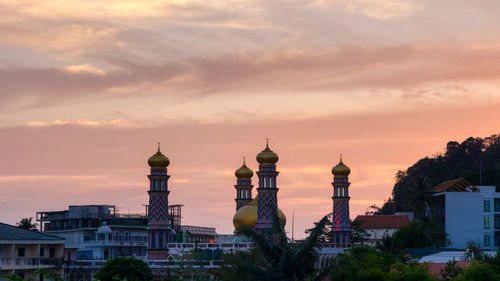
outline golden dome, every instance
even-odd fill
[[[253,176],[253,171],[249,168],[246,165],[245,161],[244,161],[242,166],[238,169],[235,172],[235,176],[239,179],[244,179],[248,180],[249,179]]]
[[[158,149],[157,153],[152,156],[148,159],[148,163],[151,168],[167,168],[170,163],[169,159],[160,152],[160,146],[158,143]]]
[[[263,151],[258,154],[256,158],[258,162],[262,165],[273,165],[277,163],[279,159],[278,155],[269,148],[268,143],[267,141],[266,143],[266,147]]]
[[[332,169],[332,174],[336,177],[347,177],[350,173],[350,168],[345,165],[342,161],[342,155],[340,158],[340,162],[335,166]]]
[[[236,213],[233,218],[233,224],[236,230],[240,228],[244,225],[246,225],[250,227],[255,228],[257,222],[258,210],[258,195],[256,198],[245,206],[240,208]],[[284,213],[278,208],[278,217],[283,228],[286,224],[286,217]]]

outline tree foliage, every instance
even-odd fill
[[[291,243],[279,221],[278,216],[275,214],[272,228],[262,232],[246,226],[239,229],[239,232],[247,236],[255,245],[256,252],[238,252],[230,256],[226,257],[225,261],[232,261],[231,266],[223,266],[218,276],[222,280],[248,280],[271,281],[277,280],[284,281],[319,280],[328,275],[328,271],[332,268],[329,262],[320,262],[317,247],[320,246],[320,237],[324,236],[327,229],[325,226],[328,222],[328,215],[321,219],[311,231],[309,235],[304,241],[299,244]],[[317,266],[318,264],[322,265],[318,270]]]
[[[415,248],[438,247],[444,247],[448,245],[447,234],[439,224],[432,222],[424,222],[420,223],[412,222],[407,225],[401,228],[395,232],[392,238],[392,245],[397,249],[402,250],[406,248]]]
[[[136,258],[130,257],[120,257],[107,260],[103,267],[97,271],[96,278],[101,281],[114,281],[118,280],[137,281],[149,281],[153,280],[153,274],[150,268],[147,263],[142,260]]]
[[[419,160],[405,171],[398,171],[396,175],[396,182],[392,192],[393,200],[387,201],[381,209],[400,211],[409,211],[414,212],[416,218],[423,218],[426,214],[426,207],[429,203],[430,191],[433,187],[442,182],[459,178],[463,178],[473,184],[478,185],[481,183],[485,185],[500,186],[500,135],[494,135],[485,138],[473,137],[469,137],[461,143],[454,141],[448,142],[444,152],[430,157],[426,157]],[[482,168],[480,174],[480,165]]]
[[[20,219],[22,220],[15,225],[20,228],[22,228],[21,229],[38,231],[37,229],[38,225],[37,223],[33,223],[33,217],[28,217],[30,218],[26,218]]]

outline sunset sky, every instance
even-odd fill
[[[254,172],[258,167],[254,157],[265,147],[266,138],[270,138],[270,146],[279,156],[278,168],[279,206],[288,217],[287,230],[291,232],[291,216],[295,209],[295,237],[304,237],[304,230],[332,210],[331,168],[336,164],[341,153],[351,170],[351,218],[363,213],[370,204],[381,205],[391,194],[395,172],[408,167],[423,157],[441,153],[449,140],[461,141],[470,136],[486,136],[500,132],[500,1],[433,0],[197,1],[104,1],[86,0],[21,1],[2,0],[0,6],[0,221],[13,224],[25,217],[34,217],[37,211],[61,210],[75,204],[115,204],[124,213],[143,212],[148,200],[147,160],[156,150],[156,143],[161,142],[162,152],[170,158],[170,203],[183,203],[183,224],[217,227],[217,233],[231,233],[235,207],[234,170],[241,166],[243,155]]]

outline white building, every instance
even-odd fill
[[[407,215],[358,215],[354,221],[355,223],[359,223],[359,227],[366,232],[365,236],[366,240],[365,244],[376,246],[377,242],[381,242],[385,236],[393,237],[392,236],[398,229],[407,225],[411,222]]]
[[[497,251],[500,238],[500,192],[497,191],[495,186],[475,186],[462,179],[451,180],[440,184],[433,189],[433,200],[430,210],[430,215],[439,223],[443,224],[446,232],[451,243],[448,247],[460,249],[466,249],[468,242],[473,242],[485,249]]]
[[[62,275],[63,271],[63,264],[64,242],[64,238],[44,234],[34,231],[24,230],[8,224],[0,223],[0,280],[8,280],[2,276],[5,274],[12,275],[16,275],[24,279],[35,280],[42,280],[44,279],[35,272],[36,269],[42,269]]]

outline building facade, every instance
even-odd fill
[[[37,212],[37,218],[44,233],[65,238],[65,245],[64,256],[66,261],[71,264],[79,260],[99,260],[123,256],[134,256],[140,258],[146,258],[147,234],[147,217],[138,214],[130,215],[122,215],[117,213],[115,205],[80,205],[76,206],[69,206],[68,210],[60,211]]]
[[[342,161],[342,155],[338,164],[332,168],[333,180],[332,184],[333,188],[333,195],[332,230],[331,242],[334,248],[348,248],[351,244],[351,231],[349,211],[349,188],[350,184],[348,180],[348,177],[350,173],[350,169]]]
[[[152,156],[148,159],[148,163],[151,168],[151,172],[148,176],[150,182],[148,194],[149,194],[148,229],[148,259],[155,260],[165,260],[168,256],[168,250],[167,245],[172,228],[170,222],[168,212],[169,208],[168,203],[168,196],[170,192],[168,188],[168,180],[170,177],[167,173],[167,168],[170,163],[169,159],[161,153],[159,143],[157,153]]]
[[[405,226],[409,224],[410,220],[407,215],[359,215],[354,219],[354,223],[359,224],[359,226],[365,233],[363,238],[365,239],[364,243],[368,245],[375,246],[377,245],[377,242],[382,242],[385,236],[392,237],[395,232],[400,228]]]
[[[433,199],[429,211],[432,218],[437,222],[443,225],[445,231],[449,234],[448,238],[450,242],[449,248],[466,249],[468,242],[474,242],[478,245],[487,250],[497,250],[500,242],[500,193],[495,186],[474,186],[462,178],[442,183],[433,189]]]
[[[24,279],[31,280],[43,280],[43,278],[34,270],[41,269],[63,276],[63,271],[64,239],[60,237],[45,234],[34,231],[24,230],[8,224],[0,223],[0,280],[4,280],[2,276],[6,274],[11,275],[16,275]]]

